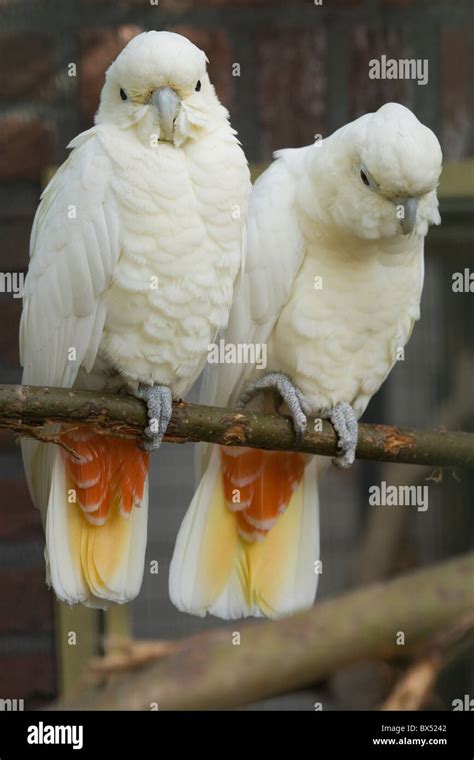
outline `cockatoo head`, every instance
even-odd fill
[[[440,224],[436,191],[442,166],[442,155],[439,143],[433,132],[421,123],[409,109],[397,103],[387,103],[376,112],[364,116],[335,133],[334,147],[339,170],[333,177],[332,184],[336,197],[332,198],[331,213],[337,224],[359,237],[367,239],[383,238],[410,234],[425,235],[430,224]],[[344,182],[339,174],[344,171]],[[333,183],[337,176],[338,186]]]
[[[139,35],[132,39],[108,69],[95,123],[110,123],[125,130],[135,129],[140,139],[147,144],[163,141],[178,147],[189,138],[196,138],[208,125],[215,124],[216,120],[226,120],[228,116],[226,109],[220,104],[207,74],[205,53],[184,37],[176,33],[151,31]]]

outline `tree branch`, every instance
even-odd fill
[[[384,711],[403,710],[420,710],[429,701],[441,671],[449,664],[472,647],[474,628],[474,614],[472,611],[458,620],[447,629],[436,634],[424,647],[423,655],[409,667],[397,683],[391,693],[380,708]]]
[[[104,689],[94,689],[73,700],[56,703],[52,709],[117,710],[149,710],[155,704],[160,710],[225,709],[237,707],[312,684],[345,666],[370,659],[406,656],[407,652],[418,655],[426,641],[474,609],[474,552],[383,584],[373,585],[318,604],[309,611],[277,621],[245,623],[236,620],[233,627],[209,632],[175,642],[169,653],[125,676],[118,676]],[[235,646],[234,632],[240,633],[240,644]],[[406,646],[399,645],[401,632]]]
[[[130,437],[140,436],[147,423],[146,405],[129,395],[29,386],[2,385],[0,389],[0,428],[7,428],[20,435],[60,443],[40,428],[47,422],[65,422],[91,425],[98,432]],[[335,457],[337,450],[337,440],[332,424],[321,420],[322,432],[315,432],[314,420],[309,420],[308,429],[302,441],[297,444],[290,419],[278,415],[263,415],[247,411],[229,410],[175,401],[171,420],[165,440],[178,443],[204,441],[217,444],[245,446],[264,449],[298,451]],[[359,441],[356,457],[362,459],[444,466],[474,467],[474,433],[442,431],[424,431],[381,425],[360,424],[359,429]]]

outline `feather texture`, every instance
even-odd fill
[[[186,394],[203,368],[210,342],[227,323],[235,281],[242,266],[250,179],[246,159],[208,78],[205,54],[182,36],[166,32],[148,32],[133,39],[108,70],[95,126],[69,143],[73,151],[43,193],[31,235],[30,266],[25,286],[20,334],[20,347],[24,384],[132,391],[140,384],[168,386],[176,397]],[[62,432],[63,441],[76,453],[66,456],[60,449],[34,441],[22,442],[24,463],[31,494],[42,515],[46,529],[49,578],[60,599],[97,606],[127,601],[138,593],[143,571],[148,503],[147,460],[135,444],[72,430]],[[170,139],[160,139],[166,114],[159,110],[155,94],[169,91],[179,111],[166,132]]]
[[[315,145],[277,152],[275,162],[255,183],[249,208],[247,261],[223,340],[229,344],[263,343],[267,349],[267,371],[284,372],[305,395],[313,415],[327,417],[337,403],[350,403],[359,419],[397,360],[398,352],[406,345],[419,314],[424,272],[423,247],[428,225],[440,223],[436,187],[441,169],[441,151],[436,137],[409,110],[397,104],[387,104],[374,114],[366,114]],[[179,533],[171,569],[170,594],[177,607],[199,615],[209,612],[225,618],[246,615],[279,615],[312,605],[316,589],[314,567],[319,555],[317,480],[326,463],[316,456],[303,467],[295,466],[294,454],[226,453],[220,462],[214,453],[201,447],[202,478]],[[254,363],[208,366],[201,399],[205,404],[235,405],[246,384],[264,374]],[[411,234],[405,234],[399,214],[407,201],[416,211]],[[214,537],[215,525],[221,526],[223,540],[215,559],[209,536]],[[260,402],[250,402],[262,410],[268,409]]]

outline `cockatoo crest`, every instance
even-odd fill
[[[206,70],[206,54],[184,37],[175,33],[150,31],[133,38],[108,69],[95,123],[111,123],[122,129],[136,129],[140,139],[147,144],[154,140],[167,141],[178,147],[189,137],[197,138],[200,130],[227,119],[227,111],[219,102]]]
[[[442,166],[442,155],[439,143],[433,132],[421,123],[409,109],[397,103],[387,103],[376,112],[365,115],[343,127],[320,144],[313,147],[313,176],[317,196],[316,213],[319,222],[334,224],[348,234],[367,239],[387,238],[412,233],[424,237],[429,224],[440,224],[436,191]]]

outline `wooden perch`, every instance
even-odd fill
[[[406,672],[380,709],[384,711],[409,711],[422,709],[431,696],[442,665],[441,656],[437,653],[433,653],[428,656],[416,661]]]
[[[144,403],[130,396],[56,388],[4,385],[0,387],[0,428],[7,428],[20,435],[58,443],[58,438],[41,429],[46,422],[66,422],[92,425],[98,432],[131,437],[140,436],[147,423],[146,407]],[[171,420],[165,440],[180,443],[202,441],[218,444],[245,446],[265,449],[298,451],[335,457],[337,450],[337,440],[332,424],[321,420],[322,432],[315,432],[315,420],[308,420],[308,429],[301,443],[296,442],[291,422],[288,418],[277,415],[262,415],[247,411],[229,410],[175,401]],[[442,466],[474,467],[474,433],[439,431],[424,431],[381,425],[360,424],[359,429],[359,441],[356,457],[362,459]]]
[[[396,711],[421,710],[431,698],[439,675],[444,668],[468,649],[472,647],[474,630],[474,612],[471,611],[458,620],[446,630],[436,634],[423,648],[423,654],[406,671],[380,709],[384,711]]]
[[[175,642],[169,653],[130,673],[114,677],[113,682],[103,689],[95,688],[73,700],[56,703],[51,709],[118,710],[159,710],[230,709],[310,685],[338,670],[356,662],[416,654],[438,633],[474,611],[474,552],[383,584],[373,585],[318,604],[310,610],[278,621],[250,622],[235,621],[231,627],[212,631]],[[405,644],[399,645],[402,632]],[[240,643],[236,644],[237,631]]]

